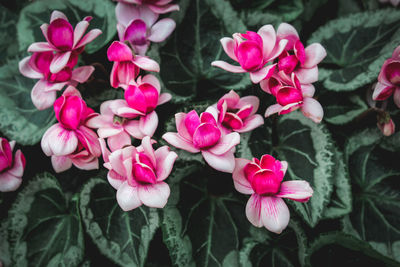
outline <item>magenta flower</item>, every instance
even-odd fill
[[[41,145],[42,149],[47,156],[57,156],[52,158],[53,167],[58,172],[64,171],[70,167],[72,163],[79,168],[86,169],[98,167],[97,159],[101,154],[100,146],[98,142],[98,137],[95,132],[86,126],[86,122],[91,118],[98,115],[92,109],[88,108],[77,90],[70,85],[64,92],[62,96],[55,101],[54,108],[58,123],[49,128],[42,137]]]
[[[167,203],[170,192],[168,184],[164,182],[171,172],[175,161],[177,157],[176,153],[170,151],[168,146],[163,146],[154,151],[150,137],[147,136],[142,139],[142,145],[138,147],[129,146],[115,151],[111,153],[107,150],[104,140],[100,140],[101,146],[103,151],[104,165],[109,171],[107,176],[110,183],[117,191],[117,201],[119,205],[125,212],[136,208],[143,204],[150,207],[157,208],[163,208]]]
[[[294,72],[302,84],[308,84],[318,81],[318,65],[326,56],[326,51],[322,45],[318,43],[314,43],[304,48],[303,44],[300,40],[299,36],[296,30],[292,25],[285,23],[281,23],[278,28],[277,33],[277,40],[288,40],[285,49],[279,57],[278,60],[278,67],[279,71],[284,71],[288,75]]]
[[[378,83],[377,83],[373,93],[373,100],[385,100],[393,94],[394,103],[400,108],[400,45],[394,51],[391,57],[385,61],[382,67],[378,77]]]
[[[271,78],[264,80],[260,84],[262,90],[276,97],[277,103],[267,108],[265,115],[265,118],[275,113],[282,114],[290,113],[300,107],[303,114],[318,124],[322,119],[324,114],[323,109],[319,102],[313,98],[315,90],[314,86],[311,84],[301,84],[294,73],[289,76],[282,71],[279,72],[274,74]]]
[[[232,59],[240,64],[240,66],[235,66],[223,61],[215,61],[210,64],[212,65],[234,73],[241,73],[248,72],[250,73],[250,77],[253,83],[258,83],[262,80],[271,76],[275,68],[275,64],[266,66],[266,64],[272,61],[281,54],[286,45],[287,40],[279,40],[278,43],[276,33],[272,25],[265,25],[259,29],[257,33],[251,31],[247,31],[246,34],[235,33],[232,38],[225,37],[220,40],[226,54]]]
[[[53,52],[48,51],[46,52],[36,52],[31,56],[26,57],[19,62],[19,70],[26,77],[34,79],[40,79],[33,88],[31,94],[32,101],[36,108],[40,110],[46,109],[52,106],[55,100],[56,100],[57,92],[61,90],[68,85],[76,86],[77,84],[86,82],[94,70],[94,66],[83,66],[74,69],[78,59],[78,54],[72,53],[71,57],[63,69],[56,73],[50,72],[50,65],[55,56]]]
[[[209,108],[199,116],[195,110],[193,110],[188,113],[179,113],[175,114],[177,133],[169,132],[164,134],[162,138],[172,145],[176,147],[187,151],[193,153],[201,152],[206,162],[213,168],[219,171],[231,173],[235,167],[234,152],[234,147],[240,142],[240,138],[239,134],[235,132],[224,135],[221,131],[217,124],[218,113],[217,115],[214,109]]]
[[[261,157],[261,161],[255,158],[251,161],[246,159],[236,158],[236,165],[233,174],[234,185],[237,191],[244,194],[252,194],[246,205],[246,215],[249,221],[256,227],[264,227],[270,231],[279,234],[287,227],[290,217],[289,209],[282,198],[288,198],[300,202],[307,202],[314,192],[307,181],[288,181],[282,182],[284,176],[287,169],[287,162],[277,160],[273,157],[266,154]]]
[[[157,21],[159,14],[154,13],[147,5],[137,6],[125,4],[120,2],[116,7],[116,16],[118,21],[117,28],[120,41],[129,41],[136,54],[145,55],[151,41],[156,43],[164,41],[172,32],[175,28],[176,24],[171,18],[165,18]]]
[[[159,72],[159,67],[158,63],[151,59],[145,56],[134,55],[131,50],[127,45],[122,42],[114,41],[110,46],[107,51],[107,55],[109,60],[114,62],[110,78],[111,86],[115,88],[121,87],[126,89],[130,82],[136,78],[141,68],[148,71]]]
[[[147,7],[153,12],[157,14],[163,14],[174,11],[178,11],[180,7],[176,4],[172,4],[170,3],[174,0],[115,0],[121,3],[128,4],[134,4]]]
[[[24,172],[26,160],[21,150],[17,150],[13,156],[12,152],[15,145],[15,141],[8,142],[8,140],[4,138],[0,138],[0,192],[7,192],[14,191],[21,185],[22,181],[22,177]]]
[[[47,42],[39,42],[31,44],[28,49],[29,52],[44,52],[48,51],[55,52],[54,58],[51,59],[50,68],[51,73],[59,73],[68,63],[72,54],[75,53],[80,54],[83,50],[85,45],[91,42],[102,33],[99,29],[94,29],[90,31],[85,35],[84,34],[89,26],[89,22],[93,17],[86,17],[76,25],[75,30],[72,26],[65,15],[61,12],[57,11],[53,11],[51,15],[50,24],[43,24],[41,27],[42,32]]]

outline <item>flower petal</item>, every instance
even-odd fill
[[[166,179],[170,174],[172,170],[174,163],[178,156],[175,152],[171,152],[168,146],[164,146],[159,148],[155,151],[156,164],[156,168],[157,182],[162,181]]]
[[[138,189],[138,194],[140,199],[143,203],[145,205],[149,207],[158,208],[163,208],[167,203],[170,193],[170,189],[167,183],[163,182],[159,182],[159,183],[151,185],[141,186]]]
[[[235,159],[233,151],[228,151],[227,153],[220,155],[216,155],[207,151],[208,150],[203,150],[202,153],[203,157],[208,164],[213,168],[219,171],[228,173],[232,173],[234,169],[235,165]]]
[[[304,98],[303,103],[301,110],[304,115],[312,120],[316,123],[322,122],[321,121],[324,115],[324,112],[322,107],[320,103],[316,100],[312,98],[306,97],[308,98]]]
[[[71,159],[67,156],[57,156],[53,155],[52,157],[51,155],[51,160],[53,168],[57,174],[58,173],[68,170],[72,167],[72,163]]]
[[[172,33],[176,26],[176,25],[175,21],[169,18],[165,18],[160,20],[152,26],[148,40],[152,42],[162,42]]]
[[[137,65],[140,68],[144,70],[156,72],[159,72],[160,70],[159,64],[155,61],[149,58],[150,57],[136,55],[133,59],[133,63]]]
[[[317,43],[313,43],[305,48],[305,52],[306,58],[304,64],[302,64],[303,67],[308,68],[312,68],[322,61],[325,57],[326,57],[327,53],[325,49],[321,44]]]
[[[84,46],[91,42],[95,39],[101,34],[102,34],[102,31],[98,29],[94,29],[90,31],[78,42],[78,43],[74,48],[76,49]]]
[[[303,84],[309,84],[318,81],[318,67],[316,66],[314,67],[309,69],[303,68],[300,69],[295,72],[299,81]]]
[[[139,198],[138,193],[138,188],[136,187],[131,187],[126,181],[121,185],[120,185],[117,191],[116,197],[118,203],[122,210],[127,211],[133,210],[134,209],[142,205],[142,203]]]
[[[236,158],[235,161],[235,167],[232,175],[233,175],[234,186],[237,191],[244,194],[253,194],[254,192],[249,181],[247,179],[244,172],[244,168],[247,164],[251,162],[250,160],[240,158]]]
[[[111,136],[108,137],[107,142],[111,150],[112,151],[114,151],[123,148],[124,146],[131,145],[131,139],[129,135],[125,132],[123,131],[118,134]]]
[[[234,132],[223,136],[219,139],[218,143],[209,149],[207,150],[210,152],[216,155],[221,155],[226,153],[229,151],[238,144],[240,143],[240,136],[238,133]]]
[[[276,42],[276,33],[274,28],[272,25],[268,24],[269,25],[265,25],[258,30],[257,32],[261,37],[263,40],[263,53],[265,57],[268,57],[273,50],[275,46]]]
[[[288,208],[284,201],[280,198],[276,197],[261,197],[261,219],[263,226],[270,231],[278,234],[282,232],[287,226],[289,222],[290,217],[290,213]]]
[[[42,110],[46,109],[52,106],[55,101],[57,96],[56,91],[46,91],[48,90],[45,90],[49,88],[49,84],[44,80],[39,80],[35,85],[32,90],[31,93],[31,98],[34,105],[37,109]]]
[[[72,52],[70,51],[66,51],[68,52],[60,52],[56,54],[55,55],[50,65],[50,71],[53,73],[57,73],[61,71],[67,64],[70,58]]]
[[[51,51],[55,50],[55,48],[46,42],[35,42],[37,43],[33,43],[28,47],[27,51],[30,52],[40,52]]]
[[[43,74],[40,73],[36,71],[30,66],[29,62],[31,58],[31,56],[30,56],[23,58],[19,63],[19,69],[20,73],[26,77],[33,79],[39,79],[43,78]]]
[[[225,52],[230,58],[236,61],[238,61],[238,60],[234,52],[235,43],[233,39],[231,38],[225,37],[221,39],[220,40],[220,41]]]
[[[245,120],[242,128],[236,130],[236,132],[241,133],[247,132],[251,131],[260,126],[264,124],[264,120],[262,116],[258,114],[256,114],[254,115],[249,117]]]
[[[304,181],[297,180],[295,181],[286,181],[281,183],[281,186],[279,192],[276,196],[276,197],[285,198],[291,199],[300,202],[305,202],[309,200],[309,198],[311,198],[313,194],[313,190],[310,186],[308,182]]]
[[[15,191],[21,185],[22,181],[22,179],[14,176],[8,172],[2,172],[4,173],[0,173],[0,192],[8,192]]]
[[[156,112],[154,111],[153,111],[145,116],[142,116],[139,120],[139,128],[140,130],[143,134],[152,137],[157,128],[158,124],[158,117]]]
[[[133,54],[132,56],[132,52],[130,49],[127,45],[123,43],[118,41],[114,41],[107,50],[107,56],[109,61],[128,61],[132,60]]]
[[[255,72],[250,72],[250,78],[253,83],[256,84],[260,82],[265,79],[267,79],[272,76],[273,73],[276,66],[276,64],[272,64],[274,65],[270,65],[266,66]]]
[[[400,107],[400,88],[396,88],[394,92],[393,98],[394,102],[399,109]]]
[[[44,152],[45,152],[47,156],[54,155],[61,156],[70,154],[74,152],[78,144],[78,139],[75,132],[64,129],[59,123],[57,123],[48,129],[44,135],[42,139],[42,148]],[[49,150],[45,149],[48,145]],[[51,153],[46,153],[47,150]]]
[[[76,68],[72,71],[72,75],[71,79],[77,81],[78,83],[82,83],[86,82],[94,71],[96,69],[92,66],[84,66]]]
[[[223,61],[214,61],[210,64],[213,65],[211,66],[218,67],[227,71],[234,73],[243,73],[247,72],[240,66],[235,66]]]
[[[170,144],[180,149],[182,149],[192,153],[198,153],[200,150],[195,147],[194,146],[193,144],[182,137],[177,133],[169,132],[167,132],[161,137]]]
[[[268,117],[272,115],[272,114],[279,113],[280,113],[283,108],[282,106],[278,104],[276,104],[269,106],[266,110],[264,116],[264,117]]]

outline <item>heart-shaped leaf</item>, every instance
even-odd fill
[[[10,40],[16,40],[16,28],[15,26],[18,18],[17,15],[5,8],[0,9],[0,52],[2,56],[0,60],[1,64],[5,63],[5,60],[17,54],[18,52],[18,46],[14,45],[10,45]]]

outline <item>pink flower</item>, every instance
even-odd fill
[[[318,81],[318,69],[317,64],[321,62],[326,56],[326,50],[318,43],[314,43],[304,48],[303,44],[300,40],[299,36],[295,28],[291,24],[283,23],[278,27],[277,34],[277,40],[288,40],[285,49],[279,57],[278,60],[278,67],[279,71],[283,71],[289,75],[294,72],[302,84],[309,84]]]
[[[178,11],[180,7],[176,4],[169,4],[174,0],[115,0],[121,3],[130,4],[134,4],[148,7],[153,12],[157,14],[163,14],[174,11]]]
[[[282,198],[287,198],[301,202],[307,202],[314,192],[307,181],[288,181],[282,182],[284,176],[287,169],[287,162],[277,160],[273,157],[266,154],[261,157],[261,161],[255,158],[251,161],[246,159],[236,158],[236,165],[233,174],[234,185],[237,191],[244,194],[252,194],[246,205],[246,215],[249,221],[256,227],[264,227],[270,231],[280,234],[287,226],[290,218],[289,210]]]
[[[301,107],[302,114],[317,123],[321,121],[323,117],[323,111],[322,107],[318,101],[312,98],[314,94],[315,90],[314,86],[311,84],[301,84],[294,73],[289,76],[282,71],[274,74],[271,78],[264,80],[260,83],[262,90],[276,97],[277,103],[267,108],[265,115],[265,118],[275,113],[282,114],[289,113]]]
[[[141,68],[148,71],[159,72],[159,67],[158,63],[153,60],[149,58],[144,56],[134,55],[131,50],[127,45],[122,42],[114,41],[110,46],[107,51],[107,55],[109,60],[114,62],[110,78],[111,86],[115,88],[121,87],[126,88],[132,80],[136,78]]]
[[[378,79],[378,83],[377,83],[373,93],[373,100],[384,100],[393,94],[394,103],[400,108],[400,45],[394,51],[391,58],[387,59],[384,63],[379,74]]]
[[[379,113],[377,117],[377,126],[381,131],[383,135],[388,136],[394,134],[395,130],[395,125],[389,114],[390,113],[384,112],[380,113]]]
[[[21,150],[17,150],[13,156],[12,152],[15,145],[15,141],[8,142],[8,140],[4,138],[0,138],[0,192],[6,192],[15,191],[19,187],[22,182],[22,177],[24,172],[26,160]]]
[[[26,77],[34,79],[40,79],[33,88],[31,94],[32,101],[36,108],[40,110],[46,109],[52,106],[56,98],[57,92],[61,90],[68,85],[76,86],[77,84],[86,82],[95,69],[91,66],[83,66],[74,69],[78,59],[78,54],[72,52],[72,54],[64,68],[59,71],[60,72],[54,73],[50,72],[50,65],[55,56],[54,52],[47,51],[45,52],[36,52],[31,56],[26,57],[19,62],[19,70]]]
[[[235,33],[232,38],[225,37],[220,40],[226,54],[232,59],[240,64],[240,66],[235,66],[223,61],[215,61],[210,64],[212,65],[234,73],[241,73],[248,72],[250,73],[250,77],[253,83],[258,83],[262,80],[269,77],[274,72],[275,64],[266,66],[267,63],[272,61],[281,54],[286,45],[287,40],[281,40],[277,42],[277,37],[274,29],[272,25],[265,25],[259,29],[257,33],[251,31],[247,31],[246,34]]]
[[[219,100],[217,104],[212,106],[211,108],[216,109],[215,113],[218,113],[218,121],[221,126],[221,130],[223,130],[226,134],[232,131],[238,132],[239,133],[248,132],[260,126],[265,122],[262,116],[258,114],[255,114],[259,106],[259,99],[255,96],[247,96],[240,98],[240,96],[232,90],[226,94]]]
[[[55,101],[54,108],[58,123],[49,128],[42,137],[41,145],[42,149],[47,156],[52,156],[52,161],[54,169],[58,172],[60,172],[70,168],[72,163],[79,168],[84,169],[93,169],[98,167],[97,159],[101,154],[100,146],[98,142],[98,137],[95,132],[86,126],[86,122],[91,118],[98,115],[91,109],[87,107],[85,102],[81,98],[80,94],[74,87],[70,86],[65,91],[62,96]]]
[[[176,153],[170,151],[168,146],[163,146],[154,151],[150,137],[146,136],[142,141],[142,145],[138,147],[129,146],[115,151],[111,153],[107,150],[104,140],[100,140],[103,152],[104,165],[109,171],[107,176],[110,183],[117,191],[117,202],[124,211],[128,211],[137,208],[143,204],[150,207],[157,208],[163,208],[167,203],[170,192],[168,184],[164,182],[171,172],[175,161],[177,157]]]
[[[72,54],[77,53],[78,54],[82,52],[85,46],[99,36],[102,32],[98,29],[94,29],[90,31],[84,36],[84,34],[88,27],[92,17],[86,17],[76,25],[74,30],[72,26],[65,15],[61,12],[57,11],[53,11],[51,15],[50,24],[43,24],[41,27],[42,32],[47,41],[48,42],[39,42],[31,44],[28,49],[29,52],[44,52],[48,51],[55,52],[54,58],[51,60],[50,67],[50,71],[53,73],[59,73],[68,63]]]
[[[118,21],[117,28],[120,41],[129,41],[136,54],[145,55],[151,41],[156,43],[164,41],[172,32],[175,28],[176,24],[173,19],[167,18],[162,19],[157,22],[159,15],[153,12],[147,5],[137,6],[126,4],[119,2],[116,7],[116,16]]]
[[[169,132],[164,134],[162,138],[175,147],[185,150],[192,153],[196,153],[201,152],[206,162],[213,168],[219,171],[231,173],[235,167],[234,152],[234,147],[240,142],[240,138],[239,134],[235,132],[223,135],[217,124],[218,115],[213,111],[216,109],[211,109],[209,108],[199,116],[195,110],[193,110],[188,113],[177,113],[175,116],[177,133]]]

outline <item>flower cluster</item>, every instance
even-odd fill
[[[15,191],[21,184],[26,162],[25,157],[21,150],[17,150],[13,156],[14,145],[15,147],[15,141],[8,142],[8,140],[4,138],[0,138],[0,192],[4,192]]]

